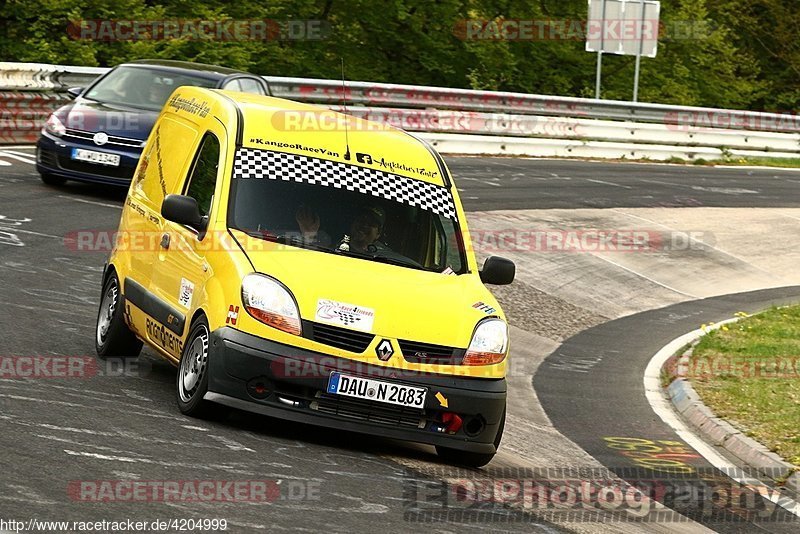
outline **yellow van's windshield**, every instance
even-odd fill
[[[389,173],[342,163],[285,153],[242,148],[238,150],[235,161],[228,224],[253,236],[326,252],[344,254],[379,262],[432,271],[462,273],[467,271],[463,245],[452,196],[444,187]]]

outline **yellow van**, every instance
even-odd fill
[[[456,188],[444,161],[427,143],[405,132],[313,106],[280,99],[227,91],[180,87],[169,98],[148,139],[125,202],[115,246],[105,268],[95,344],[100,357],[137,357],[144,342],[177,368],[177,407],[185,414],[202,418],[226,406],[289,420],[435,445],[439,455],[454,463],[481,467],[490,461],[499,446],[505,419],[508,330],[504,314],[484,284],[511,284],[515,269],[511,261],[491,256],[479,271]]]

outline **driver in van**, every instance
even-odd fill
[[[360,253],[374,252],[389,248],[379,240],[384,228],[386,216],[382,208],[375,206],[364,206],[357,213],[350,226],[350,233],[346,235],[337,247],[341,250],[348,250]],[[305,205],[301,205],[295,213],[295,218],[302,234],[303,240],[309,243],[320,243],[320,219],[314,210]]]
[[[342,244],[347,243],[350,247],[346,249],[339,248],[343,250],[348,250],[360,253],[375,252],[379,250],[389,248],[378,239],[383,232],[386,216],[384,210],[376,206],[365,206],[358,211],[350,226],[350,234],[345,236]]]

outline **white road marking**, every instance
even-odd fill
[[[5,161],[0,159],[0,166],[11,166],[11,163]]]
[[[196,430],[206,432],[208,431],[208,429],[200,427],[188,425],[180,425],[184,428],[191,430]]]
[[[646,397],[655,413],[689,445],[698,452],[713,466],[740,484],[756,488],[761,496],[782,507],[794,515],[800,517],[800,504],[785,495],[781,498],[774,493],[768,492],[762,493],[761,487],[767,489],[767,485],[758,486],[753,478],[747,476],[742,472],[740,477],[732,474],[743,470],[734,465],[697,435],[677,416],[670,401],[664,396],[661,385],[661,369],[668,359],[679,350],[701,336],[706,332],[737,321],[737,317],[727,320],[716,323],[705,330],[699,329],[688,333],[675,339],[658,351],[651,359],[647,365],[643,379]]]
[[[148,458],[135,458],[123,456],[109,455],[64,449],[63,452],[71,456],[75,456],[86,457],[95,459],[128,463],[141,463],[169,467],[190,468],[188,469],[211,471],[220,470],[230,473],[241,474],[253,477],[253,468],[240,469],[236,468],[231,465],[219,464],[212,464],[193,462],[170,462],[159,460],[155,460]],[[322,481],[322,479],[315,477],[306,478],[302,477],[297,477],[285,474],[262,472],[258,477],[268,478],[297,480],[308,481]],[[245,464],[235,464],[245,467]]]
[[[605,185],[609,185],[615,187],[627,189],[632,189],[632,187],[620,184],[618,184],[601,180],[597,179],[587,179],[587,181],[591,182]]]
[[[3,149],[2,152],[6,153],[13,154],[24,157],[33,159],[35,158],[35,154],[24,152],[18,152],[14,150],[7,149]]]
[[[694,190],[712,192],[724,194],[736,195],[737,196],[743,194],[758,194],[761,192],[753,190],[740,188],[711,187],[697,186],[695,185],[691,187]]]
[[[29,159],[31,156],[26,157],[22,157],[10,152],[6,151],[0,151],[0,157],[4,157],[14,159],[28,164],[35,165],[35,160]]]
[[[122,206],[100,202],[92,201],[78,198],[64,195],[58,195],[58,198],[62,198],[78,202],[106,207],[122,210]]]
[[[42,233],[28,230],[23,230],[15,227],[13,228],[7,228],[2,226],[2,220],[0,220],[0,228],[11,231],[16,232],[34,235],[62,240],[64,239],[64,237],[55,235]]]
[[[255,450],[245,446],[241,444],[230,438],[224,436],[214,435],[207,436],[218,441],[226,447],[231,450],[237,451],[256,452]]]

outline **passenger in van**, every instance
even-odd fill
[[[320,231],[320,218],[314,209],[302,203],[295,212],[295,219],[299,227],[302,239],[304,243],[328,248],[331,244],[332,240],[329,234],[324,231]]]

